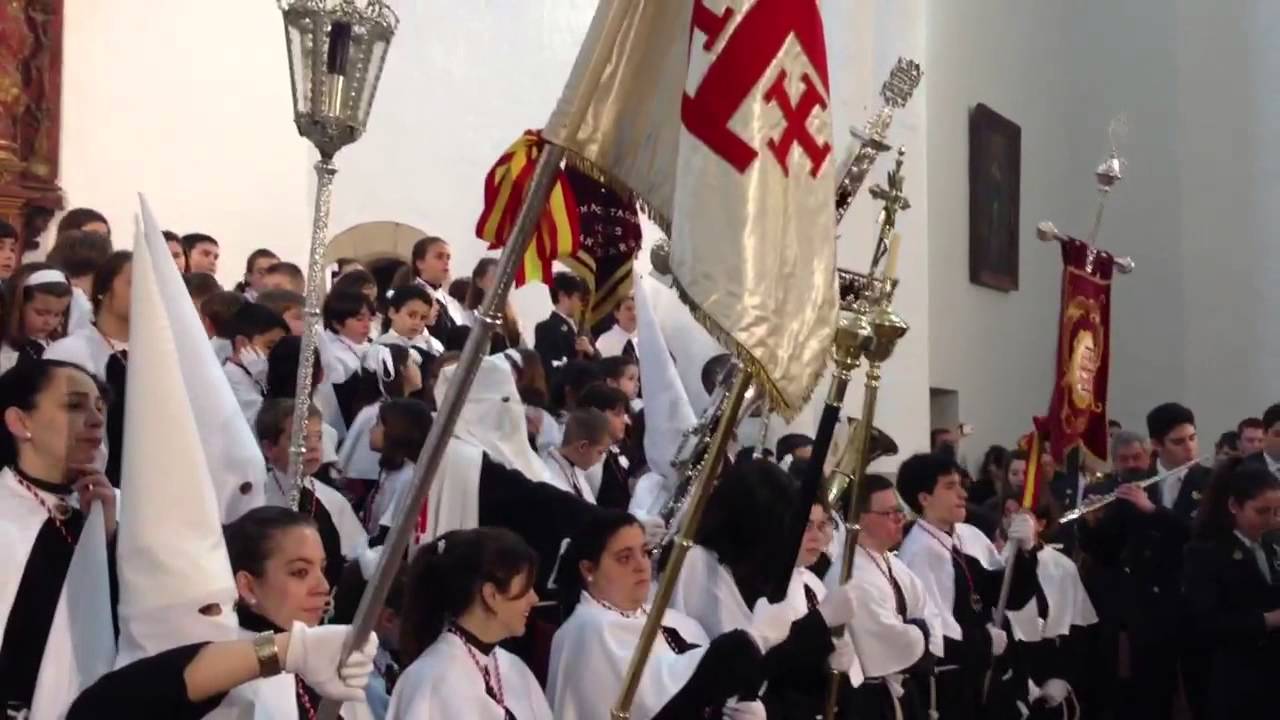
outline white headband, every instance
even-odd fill
[[[28,276],[23,283],[23,287],[29,287],[34,285],[51,284],[69,284],[68,280],[63,272],[59,270],[50,268],[46,268],[37,271]]]

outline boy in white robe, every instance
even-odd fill
[[[986,675],[1009,645],[1007,630],[992,625],[992,612],[998,603],[1005,563],[985,535],[976,528],[965,523],[966,497],[955,461],[938,454],[916,454],[900,466],[897,482],[903,499],[920,518],[906,536],[899,555],[904,564],[914,572],[942,616],[944,652],[935,669],[933,697],[943,720],[999,717],[1014,702],[1027,700],[1025,679],[1018,694],[1016,679],[1009,681],[1015,696],[1007,701],[994,690],[985,698]],[[1008,532],[1016,563],[1007,602],[1008,609],[1022,608],[1033,599],[1037,588],[1035,555],[1022,549],[1035,545],[1035,529],[1029,513],[1015,515]]]
[[[247,420],[251,423],[256,416],[265,396],[269,353],[279,340],[289,334],[289,329],[283,318],[264,306],[247,302],[237,310],[231,320],[234,330],[233,353],[223,365],[223,370],[239,405]]]
[[[563,440],[558,447],[549,449],[541,456],[547,468],[546,481],[553,485],[594,504],[596,500],[595,494],[586,476],[587,472],[600,463],[611,444],[608,420],[600,411],[590,408],[586,408],[569,413],[566,423]]]

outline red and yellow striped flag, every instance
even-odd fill
[[[488,242],[490,250],[503,247],[511,236],[521,204],[529,188],[537,160],[545,144],[539,131],[528,130],[504,152],[486,176],[484,190],[484,208],[476,226],[477,237]],[[517,273],[516,285],[521,286],[529,282],[545,282],[552,276],[552,261],[572,257],[582,264],[594,267],[594,261],[582,251],[578,205],[564,171],[558,173],[546,206],[539,219],[533,238]]]

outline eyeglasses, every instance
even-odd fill
[[[879,516],[891,519],[900,519],[905,518],[906,512],[900,508],[892,508],[894,509],[877,511],[873,510],[866,510],[865,513]]]

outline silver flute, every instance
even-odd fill
[[[879,155],[890,148],[886,141],[895,110],[906,106],[922,78],[922,71],[919,64],[907,58],[899,58],[879,92],[884,105],[866,124],[862,130],[852,129],[851,133],[861,144],[842,164],[839,182],[836,189],[836,210],[835,219],[837,226],[848,210]]]
[[[1090,499],[1076,508],[1063,514],[1058,523],[1063,524],[1070,522],[1110,504],[1119,498],[1116,491]],[[1144,480],[1127,484],[1140,488],[1145,488],[1174,476],[1208,459],[1212,456],[1206,455],[1197,458],[1178,467]]]

